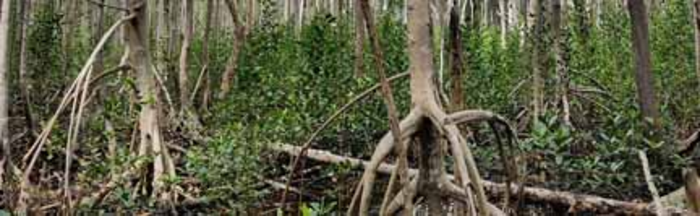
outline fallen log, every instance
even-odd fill
[[[615,200],[596,196],[576,194],[568,192],[557,191],[536,187],[524,187],[523,192],[524,198],[531,201],[569,206],[569,213],[586,212],[586,213],[609,214],[640,215],[654,215],[656,212],[654,205],[647,203],[641,203]],[[304,154],[308,158],[319,161],[329,163],[346,163],[355,166],[366,166],[369,162],[359,159],[337,155],[327,151],[310,149]],[[301,152],[301,147],[285,144],[271,144],[268,149],[296,156]],[[493,195],[498,196],[505,193],[506,189],[505,184],[483,180],[483,184],[487,192]],[[670,215],[689,215],[689,211],[684,209],[672,208],[664,208],[664,211]],[[396,167],[395,165],[383,163],[377,169],[378,173],[390,174]],[[415,169],[409,169],[409,175],[416,175],[419,171]],[[513,184],[510,190],[515,191],[519,190],[519,186]],[[452,174],[448,178],[453,179]]]

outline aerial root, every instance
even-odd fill
[[[472,214],[476,208],[484,215],[504,215],[503,211],[497,208],[487,200],[474,158],[471,151],[456,125],[460,124],[486,121],[492,124],[503,125],[510,138],[514,138],[516,133],[504,118],[490,111],[474,110],[467,110],[447,115],[437,104],[424,107],[414,107],[413,111],[400,123],[401,131],[405,132],[402,136],[406,138],[412,137],[423,119],[429,119],[439,133],[443,135],[449,142],[450,149],[455,159],[455,166],[458,177],[461,181],[458,185],[445,178],[440,181],[443,195],[464,203],[471,208]],[[379,143],[359,182],[348,210],[347,214],[352,216],[359,204],[358,215],[367,215],[369,208],[378,167],[390,153],[396,144],[391,133],[387,133]],[[390,191],[385,192],[384,199],[382,203],[382,213],[390,215],[396,212],[402,207],[407,207],[420,192],[417,188],[418,177],[416,175],[408,185],[403,185],[398,193],[390,199]]]
[[[408,185],[403,187],[403,189],[399,191],[388,206],[386,211],[383,215],[392,215],[402,207],[409,211],[413,210],[407,207],[406,204],[414,199],[417,193],[418,177],[414,177]]]
[[[370,202],[373,187],[376,176],[376,171],[379,166],[393,149],[395,145],[394,139],[391,133],[387,133],[380,141],[369,163],[366,167],[363,176],[356,192],[361,191],[361,196],[355,196],[349,207],[347,214],[352,215],[356,204],[355,197],[360,199],[359,205],[360,205],[359,213],[362,215],[366,215],[369,209],[369,200]],[[417,130],[422,120],[422,114],[414,110],[400,123],[400,129],[403,133],[404,131],[402,140],[407,140],[406,138],[411,137]]]
[[[395,146],[394,139],[390,132],[386,134],[382,139],[377,147],[368,167],[365,170],[363,177],[363,184],[362,193],[360,199],[360,214],[364,216],[368,212],[375,178],[376,178],[376,169],[383,161]],[[412,112],[400,123],[400,130],[404,132],[403,134],[404,138],[411,137],[417,130],[421,116],[418,112]]]

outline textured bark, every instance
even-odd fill
[[[417,136],[417,141],[420,145],[418,187],[420,192],[426,199],[426,201],[430,215],[445,215],[443,210],[441,188],[441,182],[439,182],[444,172],[443,161],[442,147],[441,139],[438,139],[438,135],[431,125],[424,124],[424,127],[419,129]]]
[[[164,74],[164,78],[166,82],[170,80],[169,77],[174,76],[175,72],[177,69],[174,62],[176,57],[176,48],[179,41],[180,37],[178,37],[179,33],[179,23],[178,19],[181,15],[181,0],[165,0],[169,2],[167,14],[168,14],[167,20],[167,24],[166,28],[168,28],[169,32],[166,50],[165,57],[167,68],[166,72],[162,74]]]
[[[633,49],[635,56],[635,78],[637,90],[638,101],[641,109],[642,115],[645,121],[651,121],[655,128],[660,128],[659,109],[655,94],[654,85],[654,78],[652,72],[651,52],[650,50],[648,16],[643,0],[629,0],[627,4],[632,24],[632,29]]]
[[[461,110],[464,106],[464,98],[463,91],[464,93],[463,82],[465,70],[462,43],[462,34],[460,26],[460,17],[458,4],[458,0],[453,0],[454,4],[450,12],[449,31],[449,44],[451,57],[450,61],[451,65],[451,78],[452,82],[451,97],[452,102],[451,109],[453,111]]]
[[[141,108],[139,116],[139,122],[140,142],[138,155],[141,156],[153,155],[153,182],[154,194],[158,194],[158,200],[162,202],[169,199],[168,194],[164,192],[165,188],[164,175],[169,174],[174,174],[172,167],[168,165],[167,156],[167,150],[163,146],[161,135],[159,127],[158,110],[156,106],[158,99],[156,83],[152,70],[149,49],[149,33],[147,8],[149,0],[129,0],[129,7],[135,15],[135,18],[129,21],[125,26],[125,32],[127,36],[127,44],[130,50],[128,58],[136,75],[136,84],[141,104]]]
[[[558,85],[558,98],[562,111],[562,119],[565,124],[572,127],[570,112],[570,108],[568,96],[569,86],[569,81],[566,64],[564,56],[564,51],[562,47],[563,42],[562,27],[562,17],[566,15],[562,13],[562,0],[552,0],[552,20],[551,24],[553,37],[553,49],[555,56],[555,60]]]

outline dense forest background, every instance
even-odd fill
[[[85,212],[251,214],[299,213],[305,215],[325,215],[346,212],[362,175],[362,166],[302,158],[296,165],[294,156],[279,146],[304,146],[349,158],[369,159],[383,135],[390,131],[386,94],[376,90],[384,72],[389,79],[398,116],[407,116],[412,105],[409,77],[409,0],[369,0],[376,36],[367,31],[359,1],[341,0],[1,0],[0,37],[0,78],[2,158],[2,183],[0,208],[3,212],[66,213]],[[528,186],[640,203],[652,202],[639,151],[646,153],[653,181],[663,199],[688,183],[694,171],[700,119],[699,2],[690,0],[435,0],[430,2],[433,57],[436,88],[443,106],[454,112],[463,108],[489,110],[502,116],[515,131],[516,143],[504,146],[497,130],[491,124],[460,125],[483,179],[495,182],[516,182]],[[522,197],[502,207],[502,194],[486,191],[491,200],[512,214],[558,214],[577,211],[575,206]],[[419,150],[408,150],[408,167],[417,167]],[[309,140],[326,119],[342,108],[337,118]],[[377,61],[373,37],[384,52],[381,61]],[[647,41],[638,39],[643,24]],[[453,170],[452,159],[445,160],[448,172]],[[383,189],[390,178],[379,177]],[[672,203],[680,209],[693,207]],[[642,14],[633,12],[641,5]]]

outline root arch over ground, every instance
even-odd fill
[[[487,111],[468,110],[449,115],[443,110],[434,82],[434,68],[432,48],[430,9],[430,1],[418,0],[408,0],[408,21],[410,72],[411,77],[410,88],[413,107],[408,115],[400,122],[397,133],[394,129],[381,139],[364,171],[347,212],[348,215],[368,215],[378,168],[392,152],[397,153],[398,161],[406,160],[404,151],[412,146],[419,148],[419,172],[408,181],[403,181],[396,194],[392,194],[395,173],[393,174],[380,211],[380,215],[391,215],[403,208],[408,212],[412,211],[412,202],[418,197],[423,197],[432,215],[442,215],[444,206],[442,205],[444,198],[459,201],[464,208],[459,210],[471,213],[477,212],[481,215],[505,215],[505,213],[488,202],[475,161],[467,144],[456,124],[487,120],[507,124],[499,116]],[[442,148],[447,148],[454,158],[456,177],[454,181],[449,179],[443,162],[446,150]],[[400,167],[393,172],[407,173],[406,167]],[[371,21],[371,16],[365,14],[366,21]],[[372,36],[372,24],[367,25]],[[374,57],[381,61],[381,54]],[[395,133],[402,137],[395,138]]]

